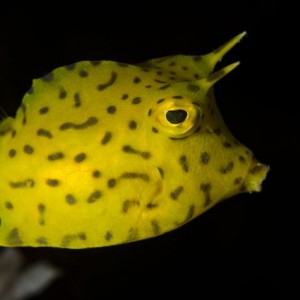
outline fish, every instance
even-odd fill
[[[247,32],[242,32],[212,52],[202,55],[173,55],[148,60],[137,64],[109,61],[83,61],[57,68],[39,79],[34,79],[31,87],[25,94],[14,118],[6,117],[0,125],[0,245],[7,247],[50,247],[78,249],[122,244],[154,237],[168,232],[184,225],[225,199],[243,192],[259,192],[269,170],[269,166],[259,162],[245,145],[236,140],[224,123],[214,96],[214,84],[237,67],[238,61],[214,72],[215,66],[229,50],[245,36]]]

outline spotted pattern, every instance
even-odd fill
[[[112,133],[108,131],[108,133],[107,131],[101,141],[101,144],[104,145],[108,144],[112,138]]]
[[[102,91],[113,85],[117,79],[117,74],[116,72],[112,72],[111,75],[110,79],[107,82],[99,84],[97,87],[98,90],[101,91]]]
[[[78,154],[74,157],[74,161],[77,163],[81,163],[82,162],[86,159],[87,155],[84,153],[80,153]]]
[[[140,206],[140,202],[138,200],[132,199],[134,200],[128,200],[128,199],[124,201],[122,207],[122,212],[125,213],[126,213],[131,209],[135,207],[136,207]]]
[[[201,183],[200,188],[201,192],[202,191],[204,195],[204,205],[205,207],[211,204],[212,201],[211,200],[210,191],[211,193],[211,183]]]
[[[19,233],[19,229],[17,228],[13,228],[9,233],[7,239],[7,241],[8,245],[13,246],[19,246],[23,244],[21,243],[23,243]]]
[[[88,198],[87,201],[87,203],[94,203],[100,199],[102,194],[101,191],[97,190],[92,193],[91,194]]]
[[[71,122],[67,122],[60,125],[59,129],[62,131],[64,131],[70,129],[74,129],[79,130],[88,128],[98,123],[98,119],[95,117],[91,117],[86,121],[82,123],[78,124],[76,124]]]
[[[212,93],[206,93],[206,87],[222,77],[228,69],[214,72],[210,61],[206,61],[206,56],[174,56],[134,66],[123,63],[92,61],[79,62],[56,70],[35,81],[27,93],[14,121],[0,124],[0,165],[8,167],[6,172],[0,172],[0,187],[3,192],[0,196],[0,246],[42,246],[72,248],[95,247],[121,243],[158,235],[187,222],[220,200],[216,195],[226,195],[248,190],[247,172],[251,161],[252,166],[249,172],[253,178],[259,178],[263,172],[260,164],[252,164],[252,154],[229,134],[220,117]],[[202,117],[200,126],[177,138],[174,130],[183,129],[192,119],[186,117],[184,123],[169,125],[160,113],[160,109],[173,110],[174,103],[178,106],[200,108]],[[26,226],[21,226],[28,216],[32,217]]]
[[[153,233],[153,235],[159,235],[161,233],[161,229],[158,221],[154,219],[155,220],[151,220],[151,225]]]
[[[219,170],[221,174],[226,174],[231,171],[232,171],[234,167],[234,163],[233,161],[229,161],[226,165],[222,166]]]
[[[24,145],[23,149],[24,153],[28,154],[29,155],[33,154],[34,150],[34,148],[32,146],[28,145]]]
[[[179,159],[179,163],[181,167],[184,172],[188,172],[189,170],[189,168],[187,160],[187,156],[185,155],[181,155]]]
[[[178,200],[179,196],[180,196],[184,189],[183,186],[180,186],[178,187],[173,191],[170,193],[170,196],[172,200]]]
[[[60,152],[56,152],[51,154],[49,155],[48,155],[47,159],[50,161],[60,160],[64,158],[64,153]]]
[[[76,204],[76,202],[77,202],[75,197],[71,194],[67,194],[65,198],[66,202],[71,205]]]
[[[46,182],[47,185],[51,187],[57,187],[59,184],[59,180],[55,179],[47,179]]]
[[[35,185],[35,181],[32,179],[26,179],[22,181],[10,182],[9,183],[10,187],[13,188],[17,189],[18,188],[33,188]]]
[[[10,149],[8,155],[11,159],[12,158],[15,157],[17,153],[15,149]]]
[[[144,151],[140,151],[133,148],[129,145],[125,145],[125,147],[124,145],[122,149],[123,151],[123,152],[127,153],[134,154],[138,155],[145,159],[149,159],[151,156],[150,152],[145,151],[144,153]]]
[[[45,137],[49,139],[53,138],[53,137],[52,133],[48,130],[44,129],[40,128],[42,129],[38,129],[37,132],[37,136],[41,136]]]

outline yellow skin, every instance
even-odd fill
[[[99,247],[124,243],[156,236],[174,229],[191,220],[224,199],[241,192],[259,191],[262,182],[268,171],[268,167],[257,162],[247,148],[236,141],[226,127],[217,108],[211,86],[236,67],[238,62],[212,74],[215,65],[246,33],[242,33],[211,53],[203,56],[188,56],[180,55],[151,60],[138,65],[128,65],[109,61],[93,62],[85,61],[57,69],[40,79],[34,80],[32,87],[25,95],[15,118],[7,118],[0,125],[0,246],[19,246],[77,248]]]

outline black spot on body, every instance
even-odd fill
[[[167,89],[172,85],[169,84],[167,84],[162,86],[158,89],[163,90]]]
[[[223,145],[225,148],[231,148],[232,147],[231,143],[228,142],[224,142]]]
[[[94,125],[98,123],[98,119],[95,117],[90,117],[88,120],[83,123],[79,124],[77,124],[70,122],[62,123],[64,124],[60,125],[59,129],[62,131],[70,129],[74,129],[78,130],[85,129]]]
[[[53,136],[50,131],[40,128],[41,129],[38,129],[36,134],[39,136],[41,136],[46,137],[50,139],[54,137]]]
[[[24,153],[31,155],[34,151],[33,147],[29,145],[25,145],[23,148]]]
[[[61,89],[59,93],[59,98],[61,99],[65,99],[67,96],[67,92],[63,89]]]
[[[227,163],[227,165],[221,167],[219,170],[221,174],[226,174],[231,171],[234,167],[234,163],[235,162],[231,161]]]
[[[110,114],[114,114],[116,111],[116,107],[114,106],[110,106],[107,108],[107,112]]]
[[[161,178],[165,177],[164,176],[164,170],[162,168],[158,167],[158,170],[160,174]]]
[[[127,94],[123,94],[121,98],[123,100],[124,100],[128,99],[129,95]]]
[[[159,206],[158,205],[157,203],[153,203],[149,202],[146,206],[147,209],[153,209]]]
[[[179,95],[176,95],[171,98],[175,99],[183,99],[183,96]]]
[[[81,240],[87,240],[87,237],[85,232],[81,232],[78,234],[78,238]]]
[[[185,221],[186,222],[187,222],[193,218],[195,211],[195,206],[193,205],[192,204],[189,208]]]
[[[42,107],[39,111],[40,114],[47,114],[49,112],[49,108],[47,107]]]
[[[151,157],[151,153],[149,152],[143,152],[135,149],[128,145],[124,145],[126,146],[123,146],[122,150],[127,153],[139,155],[143,158],[145,159],[149,159]]]
[[[132,120],[130,120],[128,126],[131,130],[133,130],[137,128],[137,124],[136,121]]]
[[[209,163],[210,159],[210,154],[207,152],[203,152],[202,154],[201,152],[200,160],[202,164],[207,165]]]
[[[17,153],[15,149],[10,149],[8,154],[10,158],[12,158],[16,156],[16,152]]]
[[[65,198],[66,202],[71,205],[76,204],[76,202],[77,202],[75,197],[71,194],[67,194]]]
[[[111,75],[110,79],[105,83],[101,84],[100,83],[97,87],[97,89],[100,91],[102,91],[110,86],[114,84],[117,78],[117,74],[116,72],[112,72]]]
[[[94,170],[92,174],[92,175],[94,178],[98,178],[102,175],[101,174],[99,170]]]
[[[159,235],[161,231],[159,224],[157,220],[151,220],[151,224],[153,233],[155,235]]]
[[[59,184],[59,180],[55,179],[47,179],[46,182],[46,184],[52,187],[57,187]]]
[[[88,72],[84,70],[80,70],[79,72],[79,76],[83,78],[87,77],[88,76]]]
[[[35,184],[35,181],[32,179],[26,179],[22,181],[12,182],[9,183],[9,184],[11,188],[33,188]]]
[[[43,204],[41,202],[38,206],[38,210],[40,213],[44,213],[46,209],[46,206]]]
[[[126,179],[141,179],[145,181],[149,181],[149,175],[144,173],[136,173],[130,172],[126,172],[121,175],[121,178]]]
[[[134,241],[138,239],[138,232],[137,228],[133,228],[133,227],[129,229],[128,233],[128,237],[126,241],[126,242],[130,242]]]
[[[15,131],[17,130],[12,130],[11,135],[12,139],[13,138],[15,137],[17,132]]]
[[[122,207],[122,211],[123,213],[127,213],[129,209],[133,208],[131,207],[136,207],[140,205],[140,202],[137,200],[125,200],[123,203]]]
[[[172,200],[177,200],[184,189],[183,186],[180,186],[178,187],[173,191],[170,193],[170,198],[171,196]]]
[[[246,162],[246,158],[243,156],[241,154],[238,158],[241,163],[245,163]]]
[[[80,107],[81,105],[81,100],[79,92],[76,92],[74,95],[74,106],[76,107]]]
[[[27,124],[27,119],[25,115],[22,120],[22,124],[25,125]]]
[[[13,205],[10,201],[6,201],[5,204],[6,209],[11,210],[15,207]]]
[[[116,184],[116,179],[112,178],[108,180],[107,185],[109,188],[114,188]]]
[[[88,197],[87,202],[88,203],[93,203],[97,201],[99,198],[100,200],[101,194],[102,196],[101,191],[98,190],[94,192]]]
[[[111,140],[112,136],[112,133],[110,132],[106,132],[104,136],[101,141],[102,146],[103,145],[105,145]]]
[[[83,162],[86,158],[86,154],[84,153],[80,153],[78,154],[74,157],[74,161],[78,163],[79,163]]]
[[[194,92],[198,92],[200,89],[201,88],[197,85],[193,84],[188,84],[187,87],[188,91]]]
[[[36,243],[40,244],[38,245],[44,245],[45,247],[48,243],[46,238],[44,237],[40,237],[36,239]]]
[[[164,81],[158,79],[154,79],[155,82],[162,84],[166,84],[168,82]]]
[[[135,77],[133,81],[134,84],[137,84],[141,82],[141,79],[139,77]]]
[[[104,238],[106,241],[110,241],[111,240],[113,236],[111,231],[107,231],[104,236]]]
[[[203,192],[205,199],[204,198],[205,203],[204,201],[204,206],[208,206],[207,205],[211,204],[211,198],[210,194],[211,188],[211,183],[202,183],[200,186],[200,190]]]
[[[148,114],[148,116],[151,116],[152,114],[152,109],[149,109]]]
[[[131,103],[135,105],[140,103],[142,100],[140,97],[137,97],[131,100],[133,101]]]
[[[11,230],[8,235],[7,240],[8,244],[12,246],[19,246],[23,243],[21,239],[19,233],[19,229],[17,228],[15,228]]]
[[[243,182],[243,178],[242,177],[238,177],[234,179],[234,185],[239,185]]]
[[[48,155],[48,160],[52,161],[59,160],[64,158],[64,154],[61,152],[58,152]]]
[[[157,128],[156,127],[152,127],[152,132],[154,133],[158,133],[159,132]]]
[[[264,167],[265,166],[259,164],[255,166],[249,170],[249,173],[252,174],[258,174]]]
[[[221,132],[222,132],[221,128],[217,128],[213,129],[213,131],[216,135],[220,136]]]
[[[164,99],[159,99],[157,102],[157,104],[161,103],[166,100]]]
[[[184,172],[188,172],[189,170],[187,159],[188,158],[184,155],[182,155],[181,157],[180,155],[179,162],[179,163],[182,168]]]

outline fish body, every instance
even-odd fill
[[[222,200],[241,192],[260,191],[262,182],[268,171],[268,167],[256,161],[251,151],[235,139],[226,127],[218,110],[213,93],[212,85],[236,67],[238,62],[213,73],[214,66],[246,33],[242,33],[211,53],[200,56],[177,55],[155,59],[135,65],[106,61],[84,61],[58,68],[42,78],[34,80],[31,88],[25,95],[15,118],[6,118],[0,125],[0,245],[13,247],[18,246],[77,248],[99,247],[125,243],[156,236],[177,228],[201,214]]]

